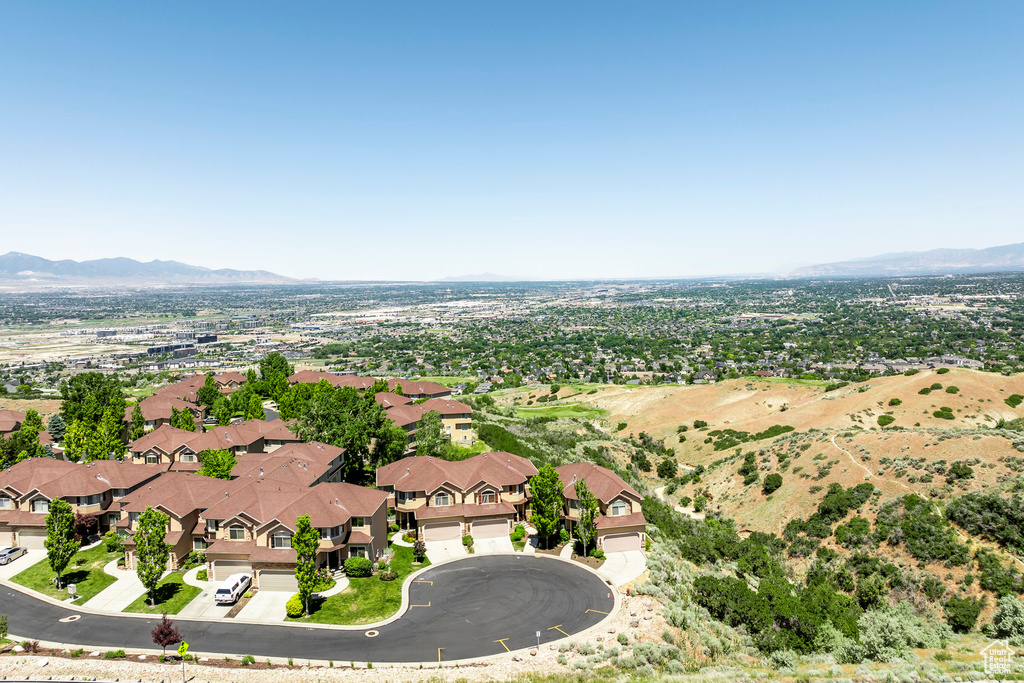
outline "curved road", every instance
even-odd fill
[[[388,663],[437,662],[450,661],[498,654],[536,645],[538,630],[543,644],[586,629],[600,622],[614,608],[613,589],[589,571],[558,560],[526,555],[503,555],[472,558],[444,564],[420,574],[410,588],[410,608],[398,619],[379,628],[379,636],[371,638],[360,631],[239,623],[229,620],[207,621],[176,619],[176,624],[193,652],[323,660]],[[0,588],[0,604],[9,617],[9,631],[22,637],[102,649],[130,648],[153,649],[150,631],[157,620],[83,613],[38,599],[5,586]],[[58,620],[79,613],[82,618],[67,624]]]

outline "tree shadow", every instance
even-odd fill
[[[183,586],[179,583],[165,583],[165,584],[158,586],[155,592],[155,596],[157,605],[168,602],[170,600],[180,592]],[[147,598],[147,605],[151,603]]]

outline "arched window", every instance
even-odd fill
[[[610,508],[610,516],[621,516],[627,514],[627,506],[625,502],[620,500],[613,503]]]
[[[434,505],[440,507],[449,506],[451,503],[451,499],[450,495],[446,492],[440,492],[435,495],[434,500]]]
[[[480,493],[480,504],[492,504],[496,503],[496,495],[494,491],[487,490]]]

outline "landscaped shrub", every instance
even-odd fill
[[[372,571],[372,563],[368,558],[360,557],[350,557],[345,562],[345,569],[347,576],[357,578],[370,576]]]
[[[467,548],[472,548],[474,545],[474,540],[471,534],[467,534],[462,537],[462,544]]]
[[[286,603],[286,613],[289,618],[298,618],[304,615],[304,607],[301,599],[299,595],[295,593]]]
[[[413,546],[414,561],[418,562],[422,562],[426,555],[426,549],[425,542],[421,540],[417,540]]]
[[[208,581],[208,572],[206,569],[202,569],[197,572],[196,579],[200,581]]]
[[[104,544],[108,553],[123,552],[123,540],[117,532],[113,531],[108,531],[104,536]]]
[[[973,629],[985,604],[985,598],[959,597],[955,596],[947,600],[944,606],[944,612],[947,622],[954,631],[960,633],[966,633]]]
[[[571,541],[571,535],[567,529],[561,528],[559,531],[559,544],[565,544]]]
[[[240,664],[243,666],[248,666],[255,663],[255,658],[251,655],[246,654],[242,658]]]
[[[894,416],[882,414],[877,419],[877,424],[882,427],[884,427],[895,422]]]
[[[109,651],[104,652],[104,658],[111,659],[121,659],[126,657],[126,652],[122,649],[117,650]]]
[[[510,535],[510,540],[515,541],[519,541],[525,538],[526,534],[525,526],[518,524]]]

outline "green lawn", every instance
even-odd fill
[[[558,405],[547,407],[525,406],[516,406],[517,414],[522,417],[582,418],[587,419],[594,419],[602,416],[607,412],[601,409],[588,407],[582,404],[568,404],[566,405]]]
[[[63,582],[65,586],[69,583],[76,584],[77,594],[81,596],[75,603],[81,605],[117,580],[113,576],[106,574],[103,570],[104,565],[121,556],[119,553],[108,553],[104,544],[100,544],[88,550],[81,551],[74,556],[65,570]],[[47,560],[44,559],[14,576],[11,580],[23,586],[52,597],[63,599],[69,597],[65,589],[57,589],[51,582],[57,575],[51,569]]]
[[[156,606],[150,606],[150,597],[148,593],[140,597],[128,606],[124,611],[129,612],[157,614],[177,614],[190,602],[202,592],[200,588],[183,583],[183,572],[173,572],[162,579],[159,583],[156,590]]]
[[[738,379],[745,380],[751,382],[763,382],[773,384],[784,384],[815,387],[824,387],[831,383],[829,380],[818,380],[780,377],[768,377],[744,376]]]
[[[318,604],[314,604],[312,614],[308,617],[302,617],[288,621],[305,621],[318,623],[351,625],[373,623],[393,616],[401,606],[402,586],[411,573],[429,565],[429,560],[424,559],[422,565],[413,567],[413,554],[411,548],[393,546],[395,553],[392,565],[399,577],[392,581],[382,581],[376,576],[365,578],[351,578],[349,587],[341,593],[330,597]]]

